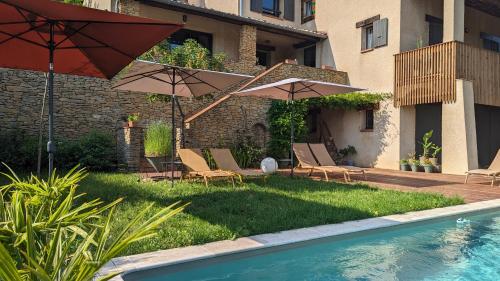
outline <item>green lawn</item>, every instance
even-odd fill
[[[124,255],[133,254],[197,244],[258,234],[366,218],[453,205],[464,203],[461,198],[447,198],[441,195],[418,193],[407,193],[385,190],[381,190],[364,185],[348,185],[336,183],[319,182],[306,179],[294,179],[278,176],[270,177],[266,183],[259,180],[234,188],[224,181],[206,188],[201,184],[183,182],[172,188],[166,183],[138,183],[138,175],[124,174],[103,174],[93,173],[86,178],[79,190],[86,193],[87,198],[100,198],[108,202],[120,197],[126,198],[118,208],[113,222],[116,227],[124,225],[141,210],[151,203],[155,203],[155,211],[177,201],[192,203],[182,214],[175,217],[162,229],[157,237],[139,242],[130,247]]]

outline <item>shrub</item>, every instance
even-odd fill
[[[273,157],[277,158],[281,158],[285,157],[289,154],[290,144],[291,119],[290,115],[291,111],[291,103],[280,101],[273,101],[268,112],[268,116],[269,129],[271,136],[271,138],[268,144],[268,154]],[[308,131],[305,119],[308,109],[307,101],[303,100],[294,102],[294,113],[293,117],[294,123],[294,131],[295,141],[303,141]]]
[[[183,67],[198,69],[207,69],[219,71],[225,71],[224,63],[226,60],[226,55],[222,53],[219,53],[212,56],[209,50],[205,48],[194,39],[187,39],[183,45],[174,48],[166,41],[163,42],[157,45],[141,56],[141,59],[154,62],[161,63]]]
[[[239,141],[236,145],[231,148],[231,151],[235,159],[241,169],[259,167],[259,161],[262,159],[264,152],[259,146],[254,143],[249,139],[242,140],[244,141]]]
[[[172,142],[171,138],[172,134],[172,128],[168,125],[163,122],[159,121],[150,124],[146,130],[144,142],[145,155],[149,157],[153,157],[170,156],[172,148]]]
[[[103,132],[96,131],[93,131],[79,139],[78,143],[80,151],[79,163],[90,170],[97,171],[112,170],[116,165],[116,154],[115,143],[111,135]],[[67,163],[65,167],[69,167]]]
[[[2,148],[0,150],[0,161],[9,165],[15,168],[22,168],[27,167],[36,168],[37,158],[37,138],[27,135],[23,130],[15,130],[6,131],[0,134],[0,143],[2,144]]]
[[[54,174],[47,182],[32,175],[28,180],[22,180],[13,173],[3,175],[10,179],[10,184],[0,187],[0,261],[0,280],[24,280],[29,281],[42,280],[55,281],[63,280],[72,281],[109,280],[112,276],[101,277],[94,279],[97,272],[110,260],[124,251],[130,244],[156,235],[160,229],[161,225],[174,215],[182,211],[184,207],[176,203],[150,216],[151,204],[130,220],[129,224],[112,236],[111,223],[116,205],[123,199],[118,199],[106,206],[99,198],[85,203],[76,192],[79,183],[85,176],[85,171],[74,168],[67,175],[60,177]]]
[[[94,130],[78,139],[74,140],[59,138],[55,140],[56,145],[55,164],[56,168],[67,170],[79,164],[91,170],[111,170],[115,168],[116,164],[116,152],[114,139],[110,134]],[[0,161],[16,169],[31,170],[36,170],[38,155],[38,138],[27,134],[20,130],[11,130],[0,136],[0,142],[3,146],[0,152]],[[42,140],[42,168],[47,164],[46,139]]]

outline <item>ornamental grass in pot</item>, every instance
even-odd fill
[[[156,172],[165,172],[165,167],[164,163],[171,157],[172,145],[171,134],[172,136],[172,127],[163,122],[158,121],[150,124],[145,132],[144,143],[145,156],[150,165],[154,168]]]

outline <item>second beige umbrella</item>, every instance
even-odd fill
[[[114,89],[130,91],[168,95],[172,96],[172,159],[171,163],[172,167],[171,176],[173,186],[174,170],[175,140],[175,103],[180,109],[180,105],[176,98],[177,96],[186,97],[198,97],[215,92],[220,91],[233,85],[253,77],[254,76],[197,69],[192,69],[138,60],[132,63],[127,72],[113,87]]]
[[[291,78],[249,89],[234,93],[234,95],[259,97],[272,99],[285,100],[291,102],[291,143],[290,150],[291,172],[291,176],[293,176],[294,159],[293,154],[294,132],[293,112],[294,108],[293,104],[294,100],[301,99],[314,98],[332,95],[348,93],[364,90],[363,89],[340,84],[296,78]]]

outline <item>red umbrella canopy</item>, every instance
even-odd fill
[[[31,70],[48,72],[49,49],[50,43],[50,30],[53,25],[54,71],[57,73],[97,77],[110,79],[137,57],[180,28],[180,25],[93,9],[46,0],[0,0],[0,67]]]

